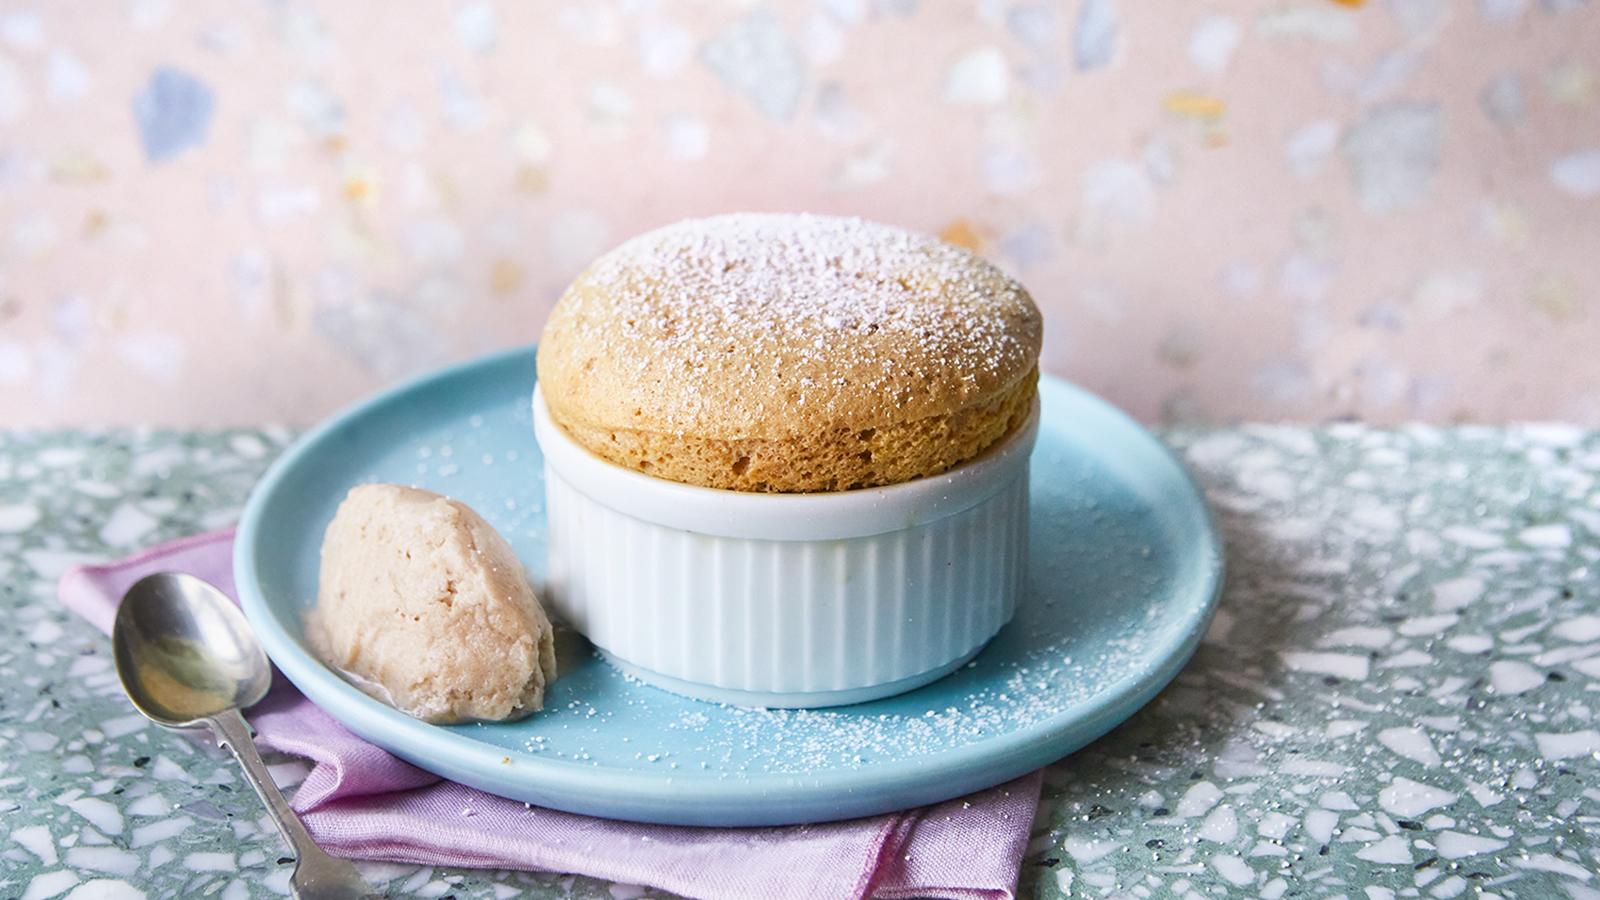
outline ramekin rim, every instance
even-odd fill
[[[976,457],[938,475],[885,486],[824,493],[766,493],[744,492],[687,484],[653,476],[607,461],[578,444],[551,418],[538,383],[532,397],[534,428],[547,467],[584,496],[621,513],[667,527],[722,537],[780,540],[839,540],[900,530],[925,524],[972,507],[994,495],[1025,471],[1040,425],[1040,402],[1035,395],[1023,425]]]

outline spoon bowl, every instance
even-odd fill
[[[249,707],[264,697],[270,685],[271,669],[267,658],[237,606],[218,589],[202,579],[179,573],[157,573],[137,581],[128,591],[118,611],[113,632],[113,648],[118,675],[135,707],[150,719],[169,727],[195,726],[228,709]]]
[[[124,594],[112,630],[113,653],[119,678],[134,707],[154,722],[171,728],[209,725],[219,744],[229,748],[295,854],[295,867],[289,887],[300,900],[355,900],[372,896],[352,863],[328,855],[317,846],[271,778],[257,750],[241,711],[264,698],[271,684],[271,665],[239,609],[218,588],[201,579],[181,573],[156,573],[139,580]]]

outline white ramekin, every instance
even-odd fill
[[[760,494],[695,487],[649,476],[601,459],[574,442],[550,419],[541,391],[533,396],[534,428],[545,459],[549,561],[546,600],[620,669],[656,686],[702,699],[750,706],[807,707],[846,704],[884,697],[926,684],[967,662],[1011,618],[1023,578],[1027,539],[1028,461],[1038,430],[1037,400],[1025,426],[979,458],[939,476],[886,487],[821,494]]]

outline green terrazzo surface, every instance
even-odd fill
[[[1205,486],[1228,543],[1229,584],[1215,625],[1192,664],[1160,698],[1108,737],[1050,769],[1019,891],[1023,897],[1600,897],[1600,605],[1595,596],[1600,537],[1600,436],[1561,428],[1381,431],[1337,425],[1169,433]],[[274,831],[227,756],[208,744],[144,724],[119,693],[107,640],[54,602],[55,579],[69,566],[233,522],[252,483],[290,438],[281,430],[199,433],[139,431],[0,434],[0,897],[119,896],[117,881],[162,896],[266,897],[285,893],[288,869]],[[362,868],[391,895],[638,897],[650,892],[568,876],[427,869],[383,864]],[[293,783],[305,767],[284,759],[276,774]]]

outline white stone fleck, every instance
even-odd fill
[[[783,28],[778,18],[769,8],[757,7],[743,18],[726,26],[702,46],[701,59],[732,90],[747,97],[763,114],[775,120],[786,120],[792,116],[805,89],[806,71],[800,52]]]
[[[11,839],[39,859],[46,865],[55,865],[58,861],[57,849],[49,829],[43,825],[30,825],[14,829],[11,833]]]
[[[1369,727],[1369,723],[1360,720],[1340,719],[1329,722],[1326,728],[1326,734],[1331,738],[1339,738],[1359,733]]]
[[[101,724],[101,729],[108,738],[117,739],[144,729],[149,724],[149,720],[142,715],[136,713],[107,720]]]
[[[1450,805],[1458,799],[1458,794],[1402,777],[1397,777],[1379,793],[1379,806],[1392,815],[1404,818],[1413,818],[1432,809]]]
[[[497,23],[494,9],[486,3],[476,2],[458,8],[452,18],[457,40],[468,50],[477,53],[484,53],[492,49],[496,44]]]
[[[1282,739],[1292,736],[1297,733],[1298,729],[1285,723],[1267,720],[1261,720],[1251,724],[1251,729],[1274,739]]]
[[[23,551],[21,555],[25,563],[29,565],[41,579],[52,581],[58,580],[67,571],[75,566],[101,561],[101,557],[92,554],[70,551],[40,548]]]
[[[710,147],[710,129],[704,120],[694,116],[685,114],[674,114],[665,118],[661,125],[661,133],[668,156],[677,160],[688,161],[700,159],[706,156]]]
[[[1280,655],[1285,665],[1293,671],[1330,675],[1354,681],[1365,680],[1369,674],[1369,658],[1363,655],[1317,652],[1295,651],[1281,651]]]
[[[120,505],[109,515],[99,531],[100,541],[114,547],[131,547],[144,538],[156,525],[156,520],[136,506],[130,503]]]
[[[83,494],[100,499],[110,499],[121,495],[121,488],[104,482],[84,480],[73,483],[73,488]]]
[[[1154,218],[1156,202],[1155,187],[1141,166],[1123,159],[1103,159],[1088,165],[1080,174],[1080,201],[1081,213],[1076,234],[1080,241],[1090,244],[1102,242],[1110,235],[1147,225]]]
[[[1552,183],[1570,195],[1578,197],[1591,197],[1600,195],[1600,150],[1571,154],[1557,159],[1549,166],[1549,177]]]
[[[1549,634],[1560,639],[1577,643],[1592,641],[1600,639],[1600,615],[1584,614],[1561,621],[1550,628]]]
[[[1471,576],[1467,576],[1438,583],[1433,587],[1434,606],[1437,611],[1453,611],[1462,609],[1474,603],[1482,596],[1485,586],[1482,580]]]
[[[988,45],[969,50],[954,61],[945,75],[943,94],[945,101],[953,104],[990,106],[1004,102],[1010,91],[1010,76],[1009,65],[1003,53],[998,47]]]
[[[1410,649],[1396,654],[1387,658],[1380,663],[1380,667],[1385,669],[1402,668],[1413,668],[1432,665],[1435,661],[1432,655],[1424,651],[1416,649]]]
[[[1088,865],[1116,851],[1121,845],[1115,841],[1073,836],[1068,836],[1063,842],[1063,850],[1081,865]]]
[[[80,879],[71,871],[59,870],[54,872],[42,873],[31,879],[20,900],[42,900],[59,895],[78,883]]]
[[[146,893],[121,879],[94,879],[78,886],[67,895],[65,900],[144,900]]]
[[[110,672],[113,663],[108,658],[97,655],[79,656],[71,665],[68,670],[68,678],[82,678],[86,679],[97,674]]]
[[[59,624],[51,619],[40,619],[27,635],[26,640],[31,643],[39,645],[45,645],[52,644],[65,634]]]
[[[264,457],[269,450],[263,441],[256,435],[244,433],[230,437],[229,445],[233,452],[246,459],[258,459]]]
[[[182,371],[187,347],[174,335],[156,332],[137,332],[120,335],[116,340],[117,356],[134,369],[149,377],[163,387],[169,387],[175,384]]]
[[[1498,694],[1512,696],[1524,693],[1543,685],[1546,680],[1545,675],[1526,663],[1515,660],[1498,660],[1491,664],[1489,671],[1491,688]]]
[[[17,504],[0,504],[0,533],[21,533],[33,527],[39,521],[41,514],[37,506],[31,503],[19,503]]]
[[[1484,785],[1470,779],[1463,779],[1469,794],[1480,807],[1486,808],[1494,806],[1504,800],[1503,795],[1495,792]]]
[[[1272,7],[1257,18],[1256,29],[1258,36],[1276,40],[1307,39],[1329,44],[1347,43],[1356,39],[1359,33],[1356,24],[1356,18],[1347,11],[1323,4],[1285,4]]]
[[[1449,830],[1440,833],[1435,839],[1436,849],[1441,857],[1448,860],[1459,859],[1500,850],[1508,845],[1507,841]]]
[[[1331,761],[1293,757],[1280,764],[1279,769],[1285,774],[1315,777],[1337,777],[1347,771],[1347,767]]]
[[[1279,844],[1263,840],[1256,843],[1247,854],[1248,858],[1269,857],[1282,857],[1288,855],[1288,850]]]
[[[1416,206],[1429,193],[1440,162],[1442,131],[1440,111],[1436,105],[1411,102],[1395,102],[1372,107],[1346,130],[1342,143],[1342,152],[1355,180],[1357,197],[1363,209],[1372,214],[1384,214]]]
[[[1215,807],[1202,822],[1196,833],[1200,839],[1219,843],[1231,843],[1238,835],[1238,823],[1236,814],[1232,806],[1226,804]]]
[[[1283,813],[1275,811],[1268,811],[1256,822],[1256,831],[1261,837],[1272,840],[1282,840],[1296,824],[1296,819]]]
[[[1324,809],[1310,809],[1305,816],[1305,828],[1308,835],[1318,844],[1327,844],[1331,839],[1333,832],[1339,821],[1339,816],[1337,812]]]
[[[1311,178],[1320,173],[1337,145],[1340,131],[1339,123],[1333,119],[1320,119],[1307,124],[1291,133],[1285,141],[1283,151],[1289,171],[1301,178]]]
[[[1487,81],[1479,94],[1480,104],[1488,116],[1498,125],[1509,127],[1519,124],[1526,112],[1526,99],[1521,77],[1515,72],[1508,71],[1496,74]]]
[[[1208,781],[1201,781],[1191,786],[1180,800],[1174,814],[1177,818],[1190,818],[1202,815],[1208,811],[1224,796],[1216,785]]]
[[[114,875],[127,876],[132,875],[138,871],[140,862],[138,855],[128,851],[108,846],[73,846],[65,852],[65,860],[68,865],[78,869],[90,870]]]
[[[1441,759],[1430,738],[1422,729],[1414,727],[1393,727],[1379,731],[1377,738],[1380,743],[1396,754],[1419,763],[1425,767],[1431,768],[1440,765]]]
[[[275,868],[261,882],[263,886],[277,894],[287,896],[291,893],[289,881],[293,871],[288,867],[284,866]]]
[[[1389,628],[1378,626],[1350,626],[1329,632],[1317,641],[1320,646],[1356,646],[1376,649],[1385,647],[1394,640],[1394,633]]]
[[[1548,667],[1560,665],[1591,656],[1600,651],[1600,642],[1586,644],[1570,645],[1538,653],[1532,660],[1535,665]]]
[[[1600,731],[1588,729],[1563,733],[1536,733],[1534,736],[1540,755],[1547,760],[1553,761],[1594,755],[1600,752]]]
[[[1504,540],[1499,535],[1467,526],[1451,526],[1440,532],[1445,539],[1457,544],[1473,549],[1485,550],[1498,548],[1504,545]]]
[[[1516,868],[1554,873],[1583,882],[1588,882],[1593,876],[1593,871],[1551,854],[1532,854],[1524,858],[1511,858],[1508,863]]]
[[[1212,14],[1202,18],[1191,32],[1187,47],[1187,54],[1192,63],[1206,73],[1215,74],[1223,72],[1228,66],[1238,45],[1242,30],[1236,19],[1226,15]]]
[[[67,807],[107,834],[118,834],[123,830],[124,824],[123,816],[116,806],[102,799],[93,797],[84,797],[67,802]]]
[[[1360,808],[1346,791],[1330,791],[1324,793],[1319,799],[1319,805],[1324,808],[1339,811],[1354,811]]]
[[[1494,643],[1492,638],[1485,635],[1461,635],[1452,637],[1445,642],[1447,647],[1458,652],[1472,654],[1482,653],[1492,648]]]
[[[1442,614],[1432,616],[1420,617],[1409,619],[1399,625],[1398,632],[1405,636],[1434,636],[1455,625],[1460,619],[1459,615],[1453,614]]]
[[[1388,865],[1412,864],[1413,858],[1406,840],[1398,835],[1391,835],[1369,845],[1356,853],[1356,858],[1369,862]]]
[[[1237,886],[1246,886],[1255,882],[1255,873],[1241,858],[1231,855],[1219,855],[1212,858],[1212,865],[1221,876],[1230,883]]]
[[[150,817],[150,815],[166,815],[173,811],[173,804],[160,794],[153,791],[128,804],[122,811],[129,815],[139,815],[139,817]]]
[[[151,769],[151,774],[159,780],[193,782],[193,778],[188,772],[167,756],[163,755],[157,757]]]
[[[203,872],[225,872],[235,870],[235,860],[233,854],[221,852],[195,852],[187,855],[184,860],[184,865],[192,871]]]
[[[1559,523],[1528,527],[1519,533],[1519,540],[1528,546],[1544,548],[1565,548],[1570,546],[1572,542],[1571,532],[1567,525]]]
[[[1086,0],[1080,5],[1072,39],[1073,59],[1077,70],[1088,71],[1104,67],[1114,59],[1120,47],[1120,16],[1113,0]]]
[[[157,820],[144,825],[137,826],[133,829],[129,846],[135,849],[139,849],[180,834],[193,824],[193,820],[185,815],[173,818]]]

